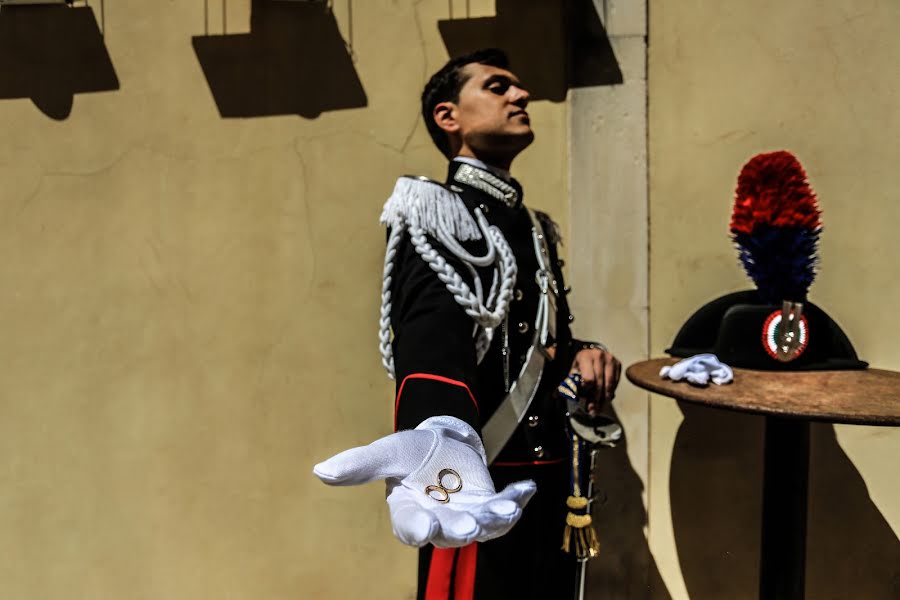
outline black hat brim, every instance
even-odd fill
[[[822,309],[810,302],[804,303],[803,314],[808,323],[808,345],[799,357],[789,362],[782,362],[772,357],[764,348],[763,331],[767,318],[782,307],[763,303],[754,289],[725,295],[709,302],[693,314],[680,329],[667,353],[676,357],[687,357],[703,353],[713,353],[722,361],[734,367],[763,370],[836,370],[865,369],[869,364],[859,359],[846,334]]]

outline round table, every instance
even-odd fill
[[[734,383],[728,385],[701,387],[661,378],[659,372],[663,366],[675,364],[680,359],[662,358],[635,363],[626,369],[626,377],[638,387],[680,400],[713,407],[766,415],[760,581],[760,597],[766,599],[803,599],[804,591],[809,451],[809,422],[813,420],[846,424],[900,426],[900,373],[876,369],[833,371],[762,371],[734,368]]]

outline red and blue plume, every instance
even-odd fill
[[[816,196],[807,181],[806,173],[797,159],[786,150],[754,156],[743,168],[739,176],[730,230],[744,268],[756,285],[761,298],[765,302],[778,305],[784,300],[801,302],[806,300],[807,291],[815,278],[819,235],[822,229]]]

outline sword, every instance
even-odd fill
[[[590,559],[590,556],[577,559],[576,574],[575,600],[584,600],[587,564]],[[594,480],[593,474],[599,447],[595,447],[590,450],[590,473],[587,490],[588,506],[588,514],[590,514],[594,498],[593,496]]]
[[[567,401],[567,417],[572,451],[573,487],[572,494],[567,501],[570,511],[567,517],[567,526],[564,536],[563,550],[568,551],[574,538],[577,561],[575,588],[575,600],[584,600],[587,561],[597,554],[597,540],[592,528],[591,510],[594,499],[594,474],[597,454],[601,448],[614,447],[622,436],[622,428],[615,420],[607,416],[589,413],[585,408],[585,403],[580,397],[581,377],[576,373],[568,376],[558,387],[558,394]],[[590,467],[585,471],[582,462],[586,449]]]

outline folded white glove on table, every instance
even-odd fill
[[[675,381],[685,380],[694,385],[705,386],[711,381],[718,385],[731,383],[734,379],[732,368],[722,362],[713,354],[699,354],[683,360],[671,366],[666,366],[661,369],[660,376]]]
[[[522,510],[537,488],[532,480],[514,482],[497,494],[487,468],[486,454],[481,440],[476,431],[462,420],[448,416],[437,416],[425,420],[415,429],[394,433],[365,446],[344,451],[315,466],[313,472],[328,485],[354,485],[384,479],[394,533],[403,543],[419,547],[431,543],[438,547],[458,547],[499,537],[509,531],[521,516]]]

